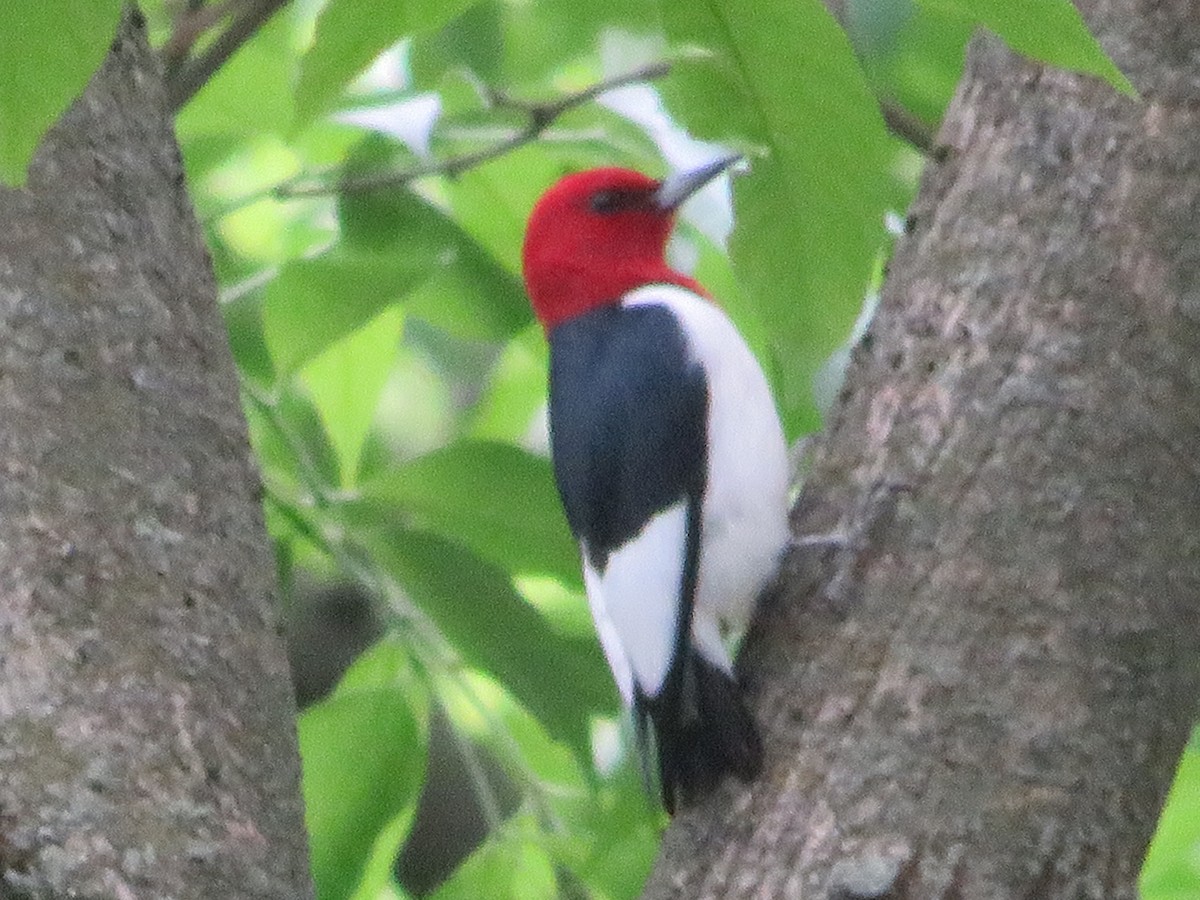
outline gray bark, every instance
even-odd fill
[[[793,553],[780,594],[760,614],[744,658],[769,746],[766,772],[749,790],[733,785],[674,822],[645,897],[716,897],[1132,900],[1141,862],[1200,699],[1200,102],[1200,23],[1189,0],[1094,0],[1080,5],[1107,49],[1143,94],[1131,100],[1094,79],[1045,69],[988,40],[977,43],[940,135],[947,157],[928,168],[869,336],[855,352],[847,384],[793,518],[799,535],[840,529],[852,538],[843,550]]]
[[[250,457],[234,368],[218,312],[210,264],[185,189],[157,62],[147,48],[136,15],[129,13],[108,59],[85,93],[45,139],[24,190],[0,190],[0,896],[28,898],[301,898],[311,896],[288,673],[272,615],[274,564],[261,519],[258,476]]]

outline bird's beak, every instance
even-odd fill
[[[701,188],[743,158],[740,154],[733,154],[719,158],[696,169],[672,174],[662,181],[652,195],[655,207],[664,212],[672,212]]]

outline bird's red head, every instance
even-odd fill
[[[739,158],[732,156],[660,182],[632,170],[617,168],[601,168],[565,176],[536,202],[527,227],[523,250],[524,281],[536,316],[548,332],[559,323],[605,305],[618,302],[625,293],[647,283],[675,283],[700,291],[695,281],[669,267],[664,255],[679,204]]]

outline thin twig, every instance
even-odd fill
[[[489,832],[497,832],[504,823],[503,806],[484,768],[479,751],[471,738],[463,733],[453,722],[449,720],[448,730],[456,745],[469,777]]]
[[[939,157],[936,141],[935,130],[919,117],[896,100],[876,94],[878,104],[885,125],[893,135],[906,142],[923,155],[936,161]],[[824,0],[824,4],[849,39],[856,56],[862,61],[869,55],[861,48],[858,40],[859,34],[845,0]]]
[[[241,0],[222,0],[207,5],[201,2],[188,2],[173,18],[171,34],[160,50],[166,70],[168,82],[173,79],[202,35],[233,13]]]
[[[633,84],[664,77],[670,71],[670,62],[655,62],[619,76],[605,80],[556,100],[542,103],[525,103],[498,92],[491,93],[489,101],[495,107],[521,110],[527,117],[527,124],[512,135],[482,149],[416,165],[405,169],[340,180],[336,183],[323,183],[304,187],[282,184],[274,192],[279,199],[349,192],[360,192],[403,185],[418,178],[436,174],[455,177],[468,170],[506,154],[536,139],[565,113],[589,102],[606,92]]]
[[[238,48],[257,32],[259,28],[286,4],[289,0],[244,0],[240,12],[225,31],[198,57],[186,64],[180,66],[167,86],[169,109],[175,113],[197,93]]]
[[[880,110],[886,126],[897,137],[905,141],[926,157],[936,158],[935,133],[923,120],[897,102],[880,98]]]
[[[244,381],[243,396],[258,409],[297,461],[296,471],[318,517],[310,515],[299,498],[285,496],[268,482],[265,487],[267,497],[297,520],[310,540],[333,560],[342,572],[362,585],[370,595],[382,598],[407,632],[408,643],[431,688],[437,689],[440,682],[453,683],[512,757],[515,771],[524,785],[526,797],[534,802],[551,829],[561,834],[563,827],[553,809],[545,784],[525,762],[522,749],[465,675],[467,664],[458,649],[444,635],[434,620],[414,603],[398,582],[377,564],[369,550],[356,543],[344,530],[322,526],[318,518],[336,503],[303,439],[293,431],[273,397]],[[451,720],[450,729],[461,750],[489,828],[498,828],[503,819],[500,803],[484,771],[474,745]]]

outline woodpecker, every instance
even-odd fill
[[[750,781],[761,769],[763,750],[755,722],[739,690],[725,636],[743,627],[759,593],[774,574],[789,536],[787,520],[788,463],[780,421],[763,371],[731,321],[695,280],[669,267],[664,254],[680,204],[739,159],[731,156],[661,181],[622,168],[601,168],[565,176],[540,197],[530,216],[522,251],[525,288],[550,345],[549,418],[554,475],[569,526],[580,546],[586,594],[600,643],[624,701],[631,708],[645,772],[653,746],[657,750],[659,787],[668,813],[702,795],[727,772]]]

